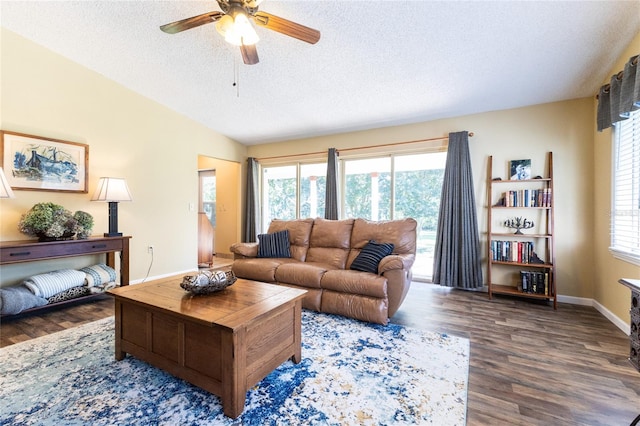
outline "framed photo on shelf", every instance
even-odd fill
[[[522,180],[531,179],[531,159],[524,159],[522,160],[514,160],[510,161],[509,166],[510,176],[510,180]]]
[[[0,131],[1,143],[0,156],[3,169],[8,182],[12,189],[88,193],[88,166],[89,146],[84,144],[6,131]]]

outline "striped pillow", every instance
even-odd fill
[[[395,245],[391,243],[377,243],[373,240],[370,240],[361,251],[351,264],[350,269],[365,272],[370,272],[376,274],[378,273],[378,266],[381,260],[386,256],[392,254]]]
[[[257,258],[287,258],[291,257],[290,253],[289,230],[285,230],[269,234],[262,234],[258,235],[259,244]]]
[[[79,270],[86,274],[86,286],[91,287],[98,286],[105,283],[112,282],[116,280],[116,271],[112,268],[104,264],[97,264],[92,266],[82,268]]]

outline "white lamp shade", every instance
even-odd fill
[[[132,197],[126,182],[124,178],[102,177],[98,180],[98,185],[91,200],[92,201],[118,202],[123,201],[132,201]]]
[[[5,176],[2,168],[0,166],[0,198],[15,198],[15,196]]]

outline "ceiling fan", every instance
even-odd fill
[[[173,34],[209,23],[215,22],[217,31],[230,43],[240,47],[244,63],[249,65],[257,64],[259,60],[255,43],[260,39],[249,21],[253,21],[257,25],[275,31],[314,45],[320,38],[319,31],[271,14],[257,10],[262,0],[216,0],[223,12],[215,11],[206,13],[160,26],[161,30],[166,33]]]

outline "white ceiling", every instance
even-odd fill
[[[210,24],[172,35],[159,31],[160,25],[219,9],[214,0],[128,1],[0,1],[1,25],[113,80],[246,145],[395,125],[590,96],[595,95],[608,70],[640,29],[640,1],[312,1],[264,1],[259,9],[319,30],[323,35],[315,46],[257,26],[261,40],[257,45],[260,63],[252,66],[243,65],[238,48],[227,44]]]

